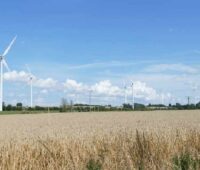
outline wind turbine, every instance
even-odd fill
[[[6,54],[7,55],[15,41],[17,37],[18,36],[15,36],[9,45],[5,50],[3,54],[1,55],[0,56],[0,68],[1,66],[0,73],[0,111],[3,111],[3,67],[5,67],[9,72],[10,70],[7,63],[5,59]]]
[[[32,109],[33,105],[33,92],[32,94],[33,90],[32,88],[33,78],[33,74],[31,72],[30,67],[29,69],[28,65],[26,65],[26,68],[28,72],[29,76],[30,90],[30,106]]]
[[[125,83],[124,84],[124,104],[127,104],[127,87]]]

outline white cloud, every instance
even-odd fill
[[[134,93],[137,98],[144,98],[146,100],[154,100],[159,97],[159,95],[156,91],[156,90],[151,87],[147,86],[146,83],[140,81],[136,81],[135,83],[134,81],[133,87]],[[130,92],[131,90],[129,87],[129,93],[132,93]]]
[[[101,94],[105,95],[114,96],[122,95],[122,91],[119,87],[112,85],[110,81],[108,80],[104,80],[106,81],[99,81],[101,82],[94,84],[96,85],[91,86],[91,90],[98,94],[103,95]]]
[[[43,89],[39,92],[43,94],[48,94],[48,90],[47,89]]]
[[[156,65],[153,65],[146,68],[145,71],[150,72],[160,72],[171,71],[180,72],[192,74],[198,73],[200,71],[197,68],[190,66],[182,64],[160,64]]]
[[[43,97],[39,96],[35,98],[34,99],[34,105],[45,106],[46,105],[45,100]]]
[[[86,102],[88,102],[88,99],[89,91],[92,90],[92,95],[95,96],[97,101],[99,97],[99,101],[108,98],[108,101],[112,103],[112,99],[116,98],[115,99],[119,101],[123,102],[124,98],[124,87],[121,87],[122,83],[121,85],[116,85],[112,84],[110,80],[106,80],[100,81],[91,85],[85,84],[72,79],[68,79],[63,83],[57,81],[52,78],[41,79],[34,76],[33,79],[33,86],[36,87],[41,88],[40,93],[42,95],[46,95],[44,94],[50,93],[49,90],[59,87],[67,93],[70,98],[78,98],[77,96],[78,94],[79,98],[83,97]],[[145,78],[142,75],[138,77],[131,80],[134,80],[134,87],[133,85],[134,92],[136,99],[142,99],[139,101],[144,101],[148,102],[161,100],[161,98],[165,100],[170,99],[170,94],[166,93],[159,94],[154,88],[149,86],[144,82],[148,82],[141,78],[141,77]],[[4,74],[4,79],[8,81],[21,82],[29,83],[29,75],[27,72],[23,71],[11,71],[13,72],[8,72]],[[130,100],[131,100],[132,90],[130,86],[130,84],[128,88],[127,86],[127,92],[129,99]],[[147,76],[145,79],[148,80]],[[108,97],[114,97],[114,98],[110,98]]]
[[[4,73],[4,79],[8,81],[15,81],[28,82],[29,78],[29,73],[27,73],[24,71],[18,71],[20,72],[14,71],[10,71],[12,72],[8,72]]]
[[[66,67],[69,69],[88,69],[97,68],[118,67],[131,67],[131,66],[143,63],[150,63],[154,62],[149,60],[146,60],[137,62],[123,61],[115,61],[101,62],[97,62],[84,64],[78,65],[73,65]]]
[[[24,71],[18,71],[20,72],[14,71],[10,71],[12,72],[8,72],[4,73],[4,79],[8,81],[20,82],[24,82],[28,83],[30,79],[30,74]],[[57,85],[57,81],[51,78],[42,79],[38,78],[33,75],[32,74],[33,80],[33,86],[41,88],[51,88],[56,86]]]
[[[47,78],[45,79],[37,79],[33,81],[33,85],[36,87],[45,88],[52,88],[56,86],[57,85],[57,81],[51,78]]]
[[[119,97],[119,99],[123,100],[124,94],[125,94],[124,89],[125,88],[114,85],[108,80],[101,81],[93,85],[89,86],[82,83],[78,83],[78,82],[74,80],[68,79],[64,84],[65,92],[70,94],[74,93],[78,93],[80,95],[84,95],[85,93],[89,93],[89,90],[92,90],[92,95],[94,96],[98,96],[102,98],[111,97]],[[158,100],[156,101],[163,99],[169,99],[169,93],[164,94],[166,93],[159,94],[154,88],[150,87],[144,82],[138,81],[134,81],[134,87],[133,85],[134,94],[135,98],[145,100],[145,101]],[[126,92],[129,97],[130,98],[132,94],[132,87],[128,86]]]
[[[63,83],[65,89],[66,87],[67,90],[74,91],[79,91],[77,92],[81,91],[86,90],[89,88],[87,86],[82,84],[83,83],[78,83],[74,80],[68,79],[64,82],[66,83]]]

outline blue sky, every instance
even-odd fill
[[[14,36],[18,35],[17,40],[6,58],[9,65],[12,70],[18,72],[14,75],[20,77],[18,73],[25,70],[25,64],[28,64],[36,78],[41,81],[35,81],[35,104],[59,104],[61,97],[65,97],[69,100],[75,100],[75,96],[88,96],[79,89],[86,91],[91,88],[94,92],[94,103],[106,104],[108,100],[101,97],[102,103],[99,98],[107,93],[106,88],[115,89],[111,95],[119,94],[111,103],[119,104],[123,102],[123,94],[119,93],[119,89],[123,89],[125,83],[128,87],[131,81],[145,83],[144,87],[140,84],[135,88],[137,101],[146,103],[153,102],[160,102],[161,96],[165,96],[165,104],[172,100],[185,103],[187,95],[193,96],[198,93],[200,66],[199,68],[200,56],[200,33],[199,35],[200,22],[199,1],[176,0],[108,0],[103,0],[99,1],[91,0],[57,0],[41,1],[37,0],[33,1],[27,0],[15,1],[8,0],[1,3],[0,49],[2,52]],[[28,87],[27,82],[11,77],[7,76],[6,84],[4,92],[6,103],[14,103],[18,100],[28,104]],[[87,97],[83,97],[76,102],[88,102]],[[48,86],[48,77],[54,81],[52,86]],[[149,88],[155,90],[156,95],[149,92]],[[44,84],[43,81],[47,82],[47,88]],[[109,81],[110,85],[106,84],[105,81]],[[73,79],[76,83],[68,81]],[[156,97],[149,99],[151,95]],[[115,87],[119,87],[118,91]]]

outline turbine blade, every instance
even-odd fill
[[[123,83],[124,89],[126,89],[126,87],[127,89],[126,84],[124,80]]]
[[[11,48],[15,41],[17,37],[18,36],[15,36],[9,45],[4,52],[2,56],[5,57]]]
[[[31,71],[28,65],[27,64],[25,65],[27,70],[30,75],[32,75]]]
[[[2,59],[3,64],[7,70],[9,73],[10,71],[10,69],[6,61],[5,60],[4,58],[3,61]]]

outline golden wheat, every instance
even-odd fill
[[[17,169],[49,170],[66,169],[79,170],[86,169],[93,170],[107,169],[105,170],[116,169],[122,170],[129,169],[199,169],[200,161],[200,111],[156,111],[154,112],[135,112],[79,113],[51,114],[31,115],[12,115],[0,117],[0,138],[1,142],[0,149],[0,169],[4,170]]]

